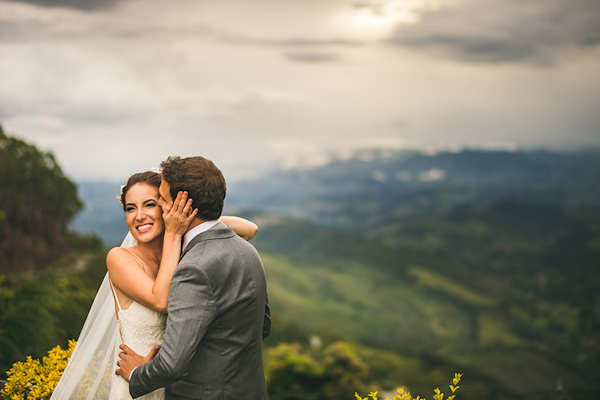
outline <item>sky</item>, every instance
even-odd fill
[[[0,0],[0,123],[7,134],[23,139],[55,155],[67,176],[79,181],[124,181],[132,173],[155,167],[169,155],[201,155],[213,160],[229,180],[253,178],[271,169],[313,165],[366,148],[441,150],[466,148],[515,149],[575,149],[600,146],[600,3],[596,0],[181,0]]]

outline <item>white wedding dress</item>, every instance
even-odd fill
[[[167,315],[150,309],[134,301],[131,304],[127,309],[122,309],[121,305],[115,293],[113,293],[118,310],[117,323],[122,341],[126,345],[139,355],[144,356],[148,354],[154,345],[158,344],[162,344],[166,327],[166,323]],[[110,400],[132,400],[129,391],[129,385],[127,381],[120,376],[115,375],[111,383]],[[164,388],[161,388],[139,398],[146,400],[164,400]],[[141,266],[141,261],[134,253],[130,252]]]
[[[123,343],[125,344],[138,354],[144,356],[148,354],[154,345],[162,343],[166,326],[166,315],[150,309],[134,301],[127,309],[122,309],[115,295],[119,310],[117,323]],[[129,393],[129,384],[120,376],[115,375],[112,380],[109,400],[133,400]],[[159,389],[139,398],[146,400],[164,400],[164,389]]]

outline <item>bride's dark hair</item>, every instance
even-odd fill
[[[121,196],[120,200],[124,211],[125,211],[126,199],[126,195],[129,189],[136,184],[140,183],[144,183],[149,185],[154,186],[158,189],[161,183],[161,175],[156,172],[152,171],[147,171],[145,172],[137,173],[130,176],[125,186],[122,187]]]

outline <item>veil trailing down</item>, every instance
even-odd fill
[[[116,361],[120,343],[120,339],[115,312],[115,305],[110,286],[109,279],[107,272],[98,291],[67,366],[59,382],[52,395],[50,400],[64,400],[68,399],[87,400],[108,400],[111,387],[111,382],[116,366]],[[120,247],[131,247],[137,245],[137,242],[129,232]]]

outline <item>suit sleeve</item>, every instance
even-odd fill
[[[267,295],[265,306],[265,310],[263,322],[262,338],[263,340],[267,338],[270,334],[271,330],[271,321],[270,308],[268,300],[268,296]]]
[[[199,343],[216,315],[216,307],[210,282],[205,272],[195,264],[180,264],[175,271],[170,287],[167,328],[162,346],[157,356],[149,363],[138,367],[131,376],[130,383],[130,395],[135,398],[180,380],[186,373],[190,362],[196,353]]]

